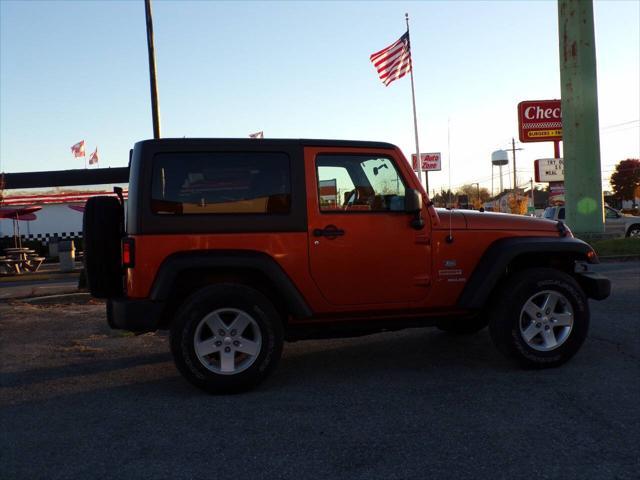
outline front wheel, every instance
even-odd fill
[[[171,348],[177,368],[194,385],[211,393],[231,393],[247,390],[257,385],[274,369],[281,355],[283,344],[283,326],[280,316],[269,300],[255,289],[241,285],[229,284],[221,284],[205,287],[190,297],[179,311],[171,327]]]
[[[587,336],[590,315],[586,296],[574,279],[566,273],[557,270],[545,268],[536,268],[513,274],[493,298],[495,304],[490,314],[489,328],[492,339],[497,348],[508,357],[515,358],[522,366],[532,368],[547,368],[561,365],[571,358],[579,349]]]

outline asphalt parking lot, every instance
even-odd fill
[[[433,329],[417,329],[350,339],[299,342],[286,345],[280,367],[257,391],[235,396],[209,396],[192,387],[178,375],[171,359],[166,336],[156,334],[134,336],[109,330],[104,320],[104,306],[98,303],[58,306],[0,302],[0,477],[8,479],[107,478],[321,478],[325,479],[486,478],[636,479],[640,470],[640,261],[599,266],[613,280],[614,295],[604,302],[592,302],[592,324],[589,338],[577,356],[562,368],[543,371],[520,371],[496,352],[486,331],[467,338],[452,337]]]

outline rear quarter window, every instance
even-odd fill
[[[217,152],[213,153],[167,153],[157,154],[153,159],[151,207],[152,213],[160,215],[239,214],[285,214],[291,211],[291,198],[290,159],[286,153],[270,152]]]

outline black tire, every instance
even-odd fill
[[[628,230],[626,234],[626,237],[640,238],[640,224],[633,224]]]
[[[490,309],[489,322],[490,333],[494,344],[505,356],[515,359],[525,368],[547,368],[559,366],[569,360],[579,349],[586,338],[588,332],[590,315],[587,297],[574,279],[564,272],[548,268],[534,268],[516,273],[507,279],[492,300],[496,304]],[[564,298],[558,302],[562,308],[571,309],[572,325],[570,329],[553,325],[553,312],[544,314],[541,320],[530,320],[534,317],[522,311],[529,299],[545,295],[549,292],[554,296]],[[543,333],[550,328],[553,333],[560,329],[560,339],[564,334],[564,339],[548,351],[541,351],[531,346],[533,342],[540,342],[539,348],[545,348]],[[523,337],[527,334],[521,330],[526,326],[536,325],[540,332],[528,343]],[[568,305],[562,307],[564,300],[568,301]]]
[[[97,196],[89,199],[86,203],[83,218],[84,262],[89,290],[92,296],[99,298],[108,298],[120,295],[123,289],[121,258],[121,241],[123,233],[123,209],[117,198],[104,196]]]
[[[235,284],[217,284],[205,287],[188,298],[177,313],[172,323],[170,335],[171,348],[175,363],[178,369],[189,382],[210,393],[234,393],[249,390],[264,380],[277,364],[281,356],[284,338],[282,318],[269,300],[260,292],[247,286]],[[245,369],[235,373],[221,373],[211,370],[216,368],[216,360],[222,364],[222,350],[211,354],[211,363],[207,368],[196,352],[195,343],[197,336],[206,330],[205,341],[219,340],[226,341],[233,332],[229,331],[224,335],[218,336],[206,327],[198,326],[212,313],[229,309],[248,314],[255,323],[250,325],[259,330],[261,345],[252,362]],[[234,352],[234,359],[237,353],[240,357],[242,352]]]
[[[489,322],[487,314],[480,314],[471,318],[456,318],[444,320],[440,322],[436,325],[438,329],[452,335],[461,336],[474,334],[486,328]]]

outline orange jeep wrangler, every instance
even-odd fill
[[[277,365],[285,340],[360,335],[412,327],[433,326],[457,334],[471,334],[488,326],[497,349],[528,367],[542,368],[560,365],[575,354],[586,338],[590,317],[588,299],[602,300],[610,294],[610,281],[587,268],[598,260],[590,246],[579,240],[560,222],[513,215],[434,209],[400,149],[388,143],[322,140],[166,139],[137,142],[131,154],[128,201],[107,196],[90,198],[84,213],[85,265],[91,295],[107,299],[107,319],[112,328],[143,332],[169,328],[171,349],[178,369],[191,383],[212,393],[246,390],[264,379]]]

